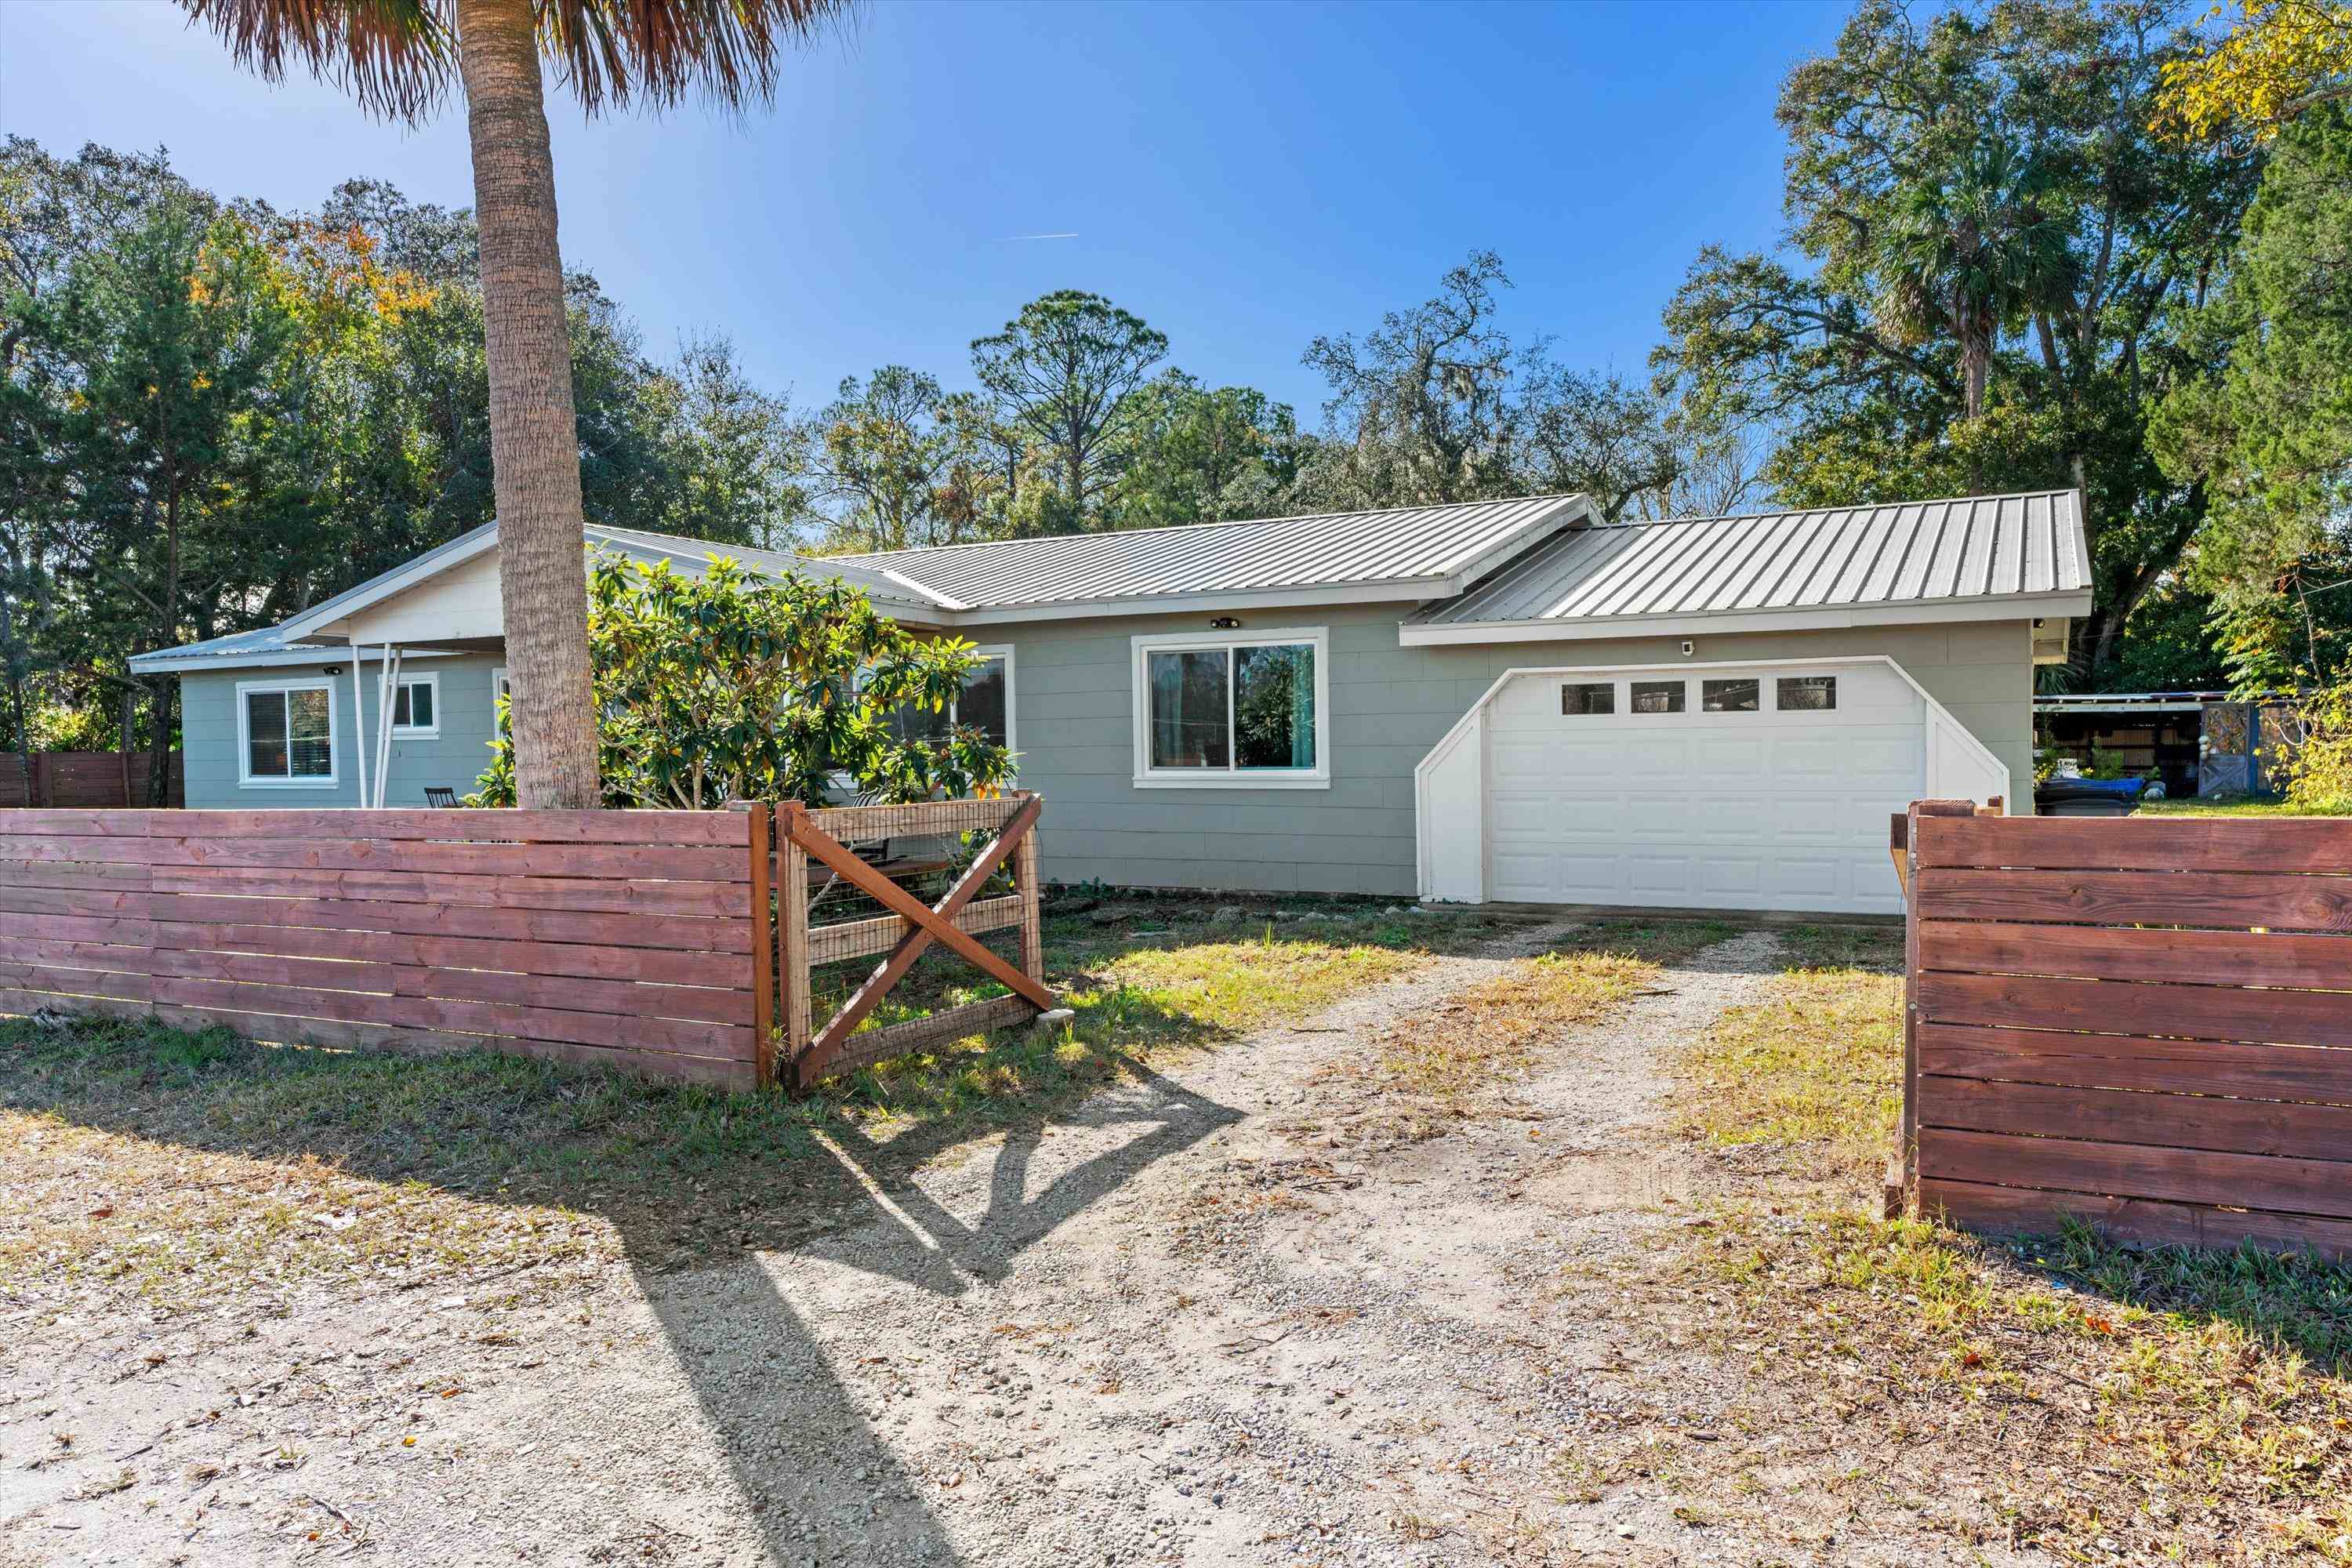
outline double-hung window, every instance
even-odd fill
[[[1328,787],[1328,637],[1323,627],[1258,632],[1134,637],[1135,784],[1141,786]]]
[[[395,736],[422,739],[438,736],[438,692],[437,675],[429,674],[419,676],[401,675],[396,685],[394,703],[393,728]]]
[[[240,683],[237,689],[241,783],[247,785],[331,787],[336,782],[336,723],[331,683],[324,679]]]

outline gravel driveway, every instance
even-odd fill
[[[1657,1116],[1660,1056],[1762,988],[1777,943],[1753,931],[1709,946],[1601,1026],[1559,1040],[1505,1116],[1370,1158],[1332,1135],[1366,1090],[1349,1067],[1383,1024],[1433,1005],[1560,933],[1547,926],[1478,956],[1437,959],[1305,1025],[1278,1028],[1098,1096],[1038,1133],[978,1148],[872,1195],[870,1215],[801,1247],[691,1274],[639,1276],[615,1264],[569,1289],[286,1314],[197,1342],[143,1325],[68,1321],[65,1338],[5,1347],[7,1419],[36,1412],[72,1443],[0,1474],[0,1562],[275,1563],[279,1562],[1097,1564],[1570,1563],[1591,1550],[1649,1560],[1659,1522],[1565,1503],[1556,1468],[1580,1426],[1610,1416],[1616,1355],[1605,1300],[1559,1284],[1670,1218],[1685,1170],[1672,1152],[1623,1135]]]

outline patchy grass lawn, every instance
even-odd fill
[[[1707,1302],[1705,1338],[1716,1353],[1742,1361],[1757,1387],[1753,1431],[1877,1451],[1863,1461],[1880,1506],[1903,1508],[1906,1488],[1981,1487],[2006,1524],[2007,1544],[2039,1546],[2069,1562],[2352,1562],[2352,1270],[2305,1258],[2116,1247],[2084,1228],[2040,1240],[1980,1239],[1924,1220],[1877,1220],[1869,1203],[1899,1114],[1899,947],[1868,933],[1796,941],[1798,961],[1765,1003],[1735,1010],[1684,1065],[1683,1131],[1732,1162],[1747,1192],[1664,1247],[1654,1285]],[[1744,1465],[1714,1475],[1708,1506],[1725,1518],[1768,1514],[1772,1487]]]
[[[163,1310],[187,1310],[226,1293],[362,1280],[398,1287],[628,1257],[656,1268],[740,1245],[782,1246],[822,1226],[828,1201],[853,1194],[835,1148],[851,1145],[887,1180],[956,1146],[1044,1114],[1098,1082],[1320,1007],[1345,992],[1402,973],[1429,955],[1494,934],[1471,920],[1267,922],[1249,932],[1193,922],[1154,938],[1071,918],[1048,922],[1048,976],[1077,1017],[1053,1038],[1004,1030],[861,1071],[807,1099],[658,1084],[597,1070],[478,1052],[428,1058],[260,1047],[229,1035],[93,1020],[65,1027],[0,1019],[0,1158],[10,1171],[10,1201],[0,1208],[0,1300],[57,1308],[96,1292],[130,1294]],[[945,990],[971,973],[939,964],[922,984]]]
[[[1776,982],[1769,1001],[1732,1009],[1683,1064],[1680,1110],[1685,1131],[1712,1148],[1741,1152],[1745,1163],[1770,1173],[1802,1172],[1811,1179],[1858,1187],[1884,1168],[1901,1109],[1901,933],[1857,928],[1801,928],[1783,939],[1797,965]]]
[[[1467,988],[1444,1004],[1416,1013],[1386,1031],[1378,1044],[1368,1083],[1377,1109],[1359,1132],[1403,1142],[1439,1136],[1452,1124],[1488,1106],[1494,1090],[1522,1076],[1534,1064],[1536,1048],[1569,1027],[1591,1023],[1655,984],[1663,963],[1678,962],[1736,933],[1733,926],[1715,921],[1664,922],[1600,921],[1577,931],[1552,951],[1516,962],[1501,973]]]

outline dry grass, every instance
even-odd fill
[[[1495,1092],[1531,1068],[1538,1049],[1566,1029],[1591,1024],[1656,984],[1661,963],[1676,961],[1729,936],[1733,928],[1716,922],[1661,923],[1601,922],[1577,932],[1555,951],[1514,963],[1502,973],[1394,1025],[1379,1039],[1367,1085],[1378,1110],[1370,1122],[1391,1140],[1411,1141],[1441,1135],[1451,1124],[1491,1104]]]
[[[0,1020],[0,1156],[11,1176],[0,1214],[0,1302],[59,1310],[112,1297],[178,1312],[233,1296],[313,1289],[409,1289],[521,1274],[533,1280],[625,1255],[643,1267],[667,1268],[737,1246],[790,1246],[856,1195],[815,1134],[856,1144],[884,1176],[902,1175],[961,1144],[1048,1114],[1090,1088],[1177,1051],[1205,1048],[1404,972],[1433,952],[1492,934],[1472,921],[1422,921],[1269,924],[1250,936],[1195,922],[1152,938],[1065,919],[1048,926],[1049,976],[1078,1015],[1056,1038],[1008,1030],[861,1071],[808,1100],[664,1085],[589,1069],[477,1052],[429,1058],[258,1047],[227,1035],[94,1021],[65,1028]],[[927,982],[942,989],[968,983],[968,972],[943,971]]]
[[[1765,1004],[1736,1010],[1685,1063],[1684,1130],[1739,1171],[1739,1195],[1671,1237],[1625,1287],[1664,1304],[1708,1354],[1733,1363],[1753,1389],[1747,1433],[1785,1452],[1823,1447],[1841,1457],[1835,1477],[1706,1458],[1676,1482],[1726,1519],[1783,1529],[1790,1510],[1862,1477],[1862,1492],[1841,1501],[1846,1536],[1868,1536],[1882,1521],[1951,1534],[1955,1547],[2037,1547],[2064,1561],[2239,1563],[2352,1559],[2352,1271],[2305,1258],[2116,1247],[2087,1231],[2007,1243],[1869,1214],[1871,1189],[1898,1115],[1899,982],[1883,971],[1894,953],[1864,939],[1812,940]],[[1941,1496],[1963,1505],[1924,1509],[1909,1500]]]
[[[1685,1133],[1716,1149],[1741,1150],[1818,1179],[1859,1186],[1883,1168],[1900,1104],[1901,941],[1896,933],[1844,929],[1799,933],[1791,940],[1801,965],[1778,980],[1769,1001],[1732,1009],[1681,1065],[1678,1106]]]

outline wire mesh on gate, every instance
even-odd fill
[[[899,946],[915,922],[842,868],[811,855],[804,864],[804,923],[796,934],[781,901],[793,896],[790,835],[781,829],[776,837],[780,1018],[790,1053],[801,1054]],[[837,841],[872,873],[928,910],[936,910],[1034,797],[1023,794],[996,799],[822,808],[799,813],[798,820]],[[966,1019],[977,1029],[1025,1009],[1006,984],[935,939],[857,1022],[845,1062],[870,1059],[876,1051],[858,1049],[858,1041],[878,1047],[920,1030],[923,1019],[938,1016],[944,1027]],[[954,925],[1023,975],[1042,984],[1042,932],[1037,888],[1022,886],[1021,876],[1035,877],[1034,846],[1016,846],[970,893],[953,918]]]

